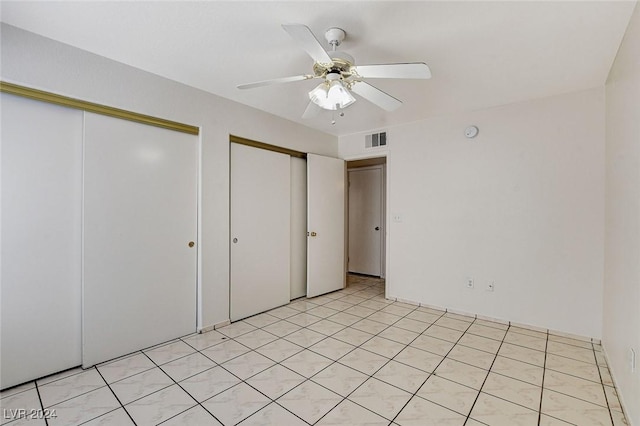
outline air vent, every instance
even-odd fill
[[[383,146],[387,146],[387,141],[386,132],[382,132],[380,133],[376,133],[365,136],[365,148],[370,148]]]

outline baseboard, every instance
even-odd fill
[[[627,405],[623,395],[618,387],[616,383],[616,375],[609,360],[609,357],[607,353],[604,343],[602,345],[602,352],[604,356],[614,388],[624,416],[629,425],[632,425],[631,420],[628,415]],[[616,409],[611,411],[617,411]]]
[[[208,332],[214,330],[215,326],[216,325],[208,325],[210,326],[203,327],[198,329],[198,333],[200,333],[200,334]]]
[[[223,321],[213,325],[214,329],[218,329],[222,327],[230,325],[231,323],[230,319]]]
[[[230,320],[226,320],[215,324],[210,325],[200,328],[197,332],[201,334],[201,333],[205,333],[228,325],[232,322]]]
[[[399,298],[390,298],[392,297],[386,299],[391,300],[393,300],[397,302],[403,303],[416,306],[420,306],[420,304],[416,302]]]
[[[461,310],[454,309],[413,301],[392,296],[388,296],[386,299],[404,303],[447,312],[470,317],[499,323],[512,326],[518,327],[550,334],[555,336],[564,337],[597,344],[601,344],[601,340],[587,336],[578,335],[564,332],[552,329],[549,329],[528,324],[518,323],[498,318],[476,314]]]

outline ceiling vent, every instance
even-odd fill
[[[370,148],[383,146],[387,146],[387,136],[385,131],[380,133],[376,133],[365,136],[365,148]]]

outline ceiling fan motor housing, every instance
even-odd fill
[[[332,51],[328,53],[332,60],[332,64],[325,64],[316,62],[313,67],[315,75],[319,77],[323,77],[332,72],[341,74],[343,78],[347,78],[351,76],[352,72],[351,70],[355,63],[355,61],[353,57],[345,52],[341,51]]]

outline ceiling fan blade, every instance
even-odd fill
[[[360,82],[355,82],[351,88],[352,91],[361,96],[370,102],[387,111],[394,111],[402,105],[401,101],[373,86],[365,82],[359,81]]]
[[[423,63],[398,63],[396,64],[366,65],[355,66],[356,70],[359,75],[364,78],[390,78],[413,79],[427,79],[431,78],[431,73],[427,64]]]
[[[315,117],[318,116],[322,109],[322,108],[318,106],[318,105],[311,101],[310,101],[307,106],[302,116],[303,119],[310,119]]]
[[[325,50],[307,26],[300,24],[283,24],[282,27],[298,44],[301,48],[307,52],[314,60],[316,62],[328,64],[333,62]]]
[[[302,75],[300,76],[293,76],[267,80],[250,83],[246,84],[242,84],[237,86],[238,89],[248,89],[276,84],[292,82],[310,79],[317,78],[312,75]]]

